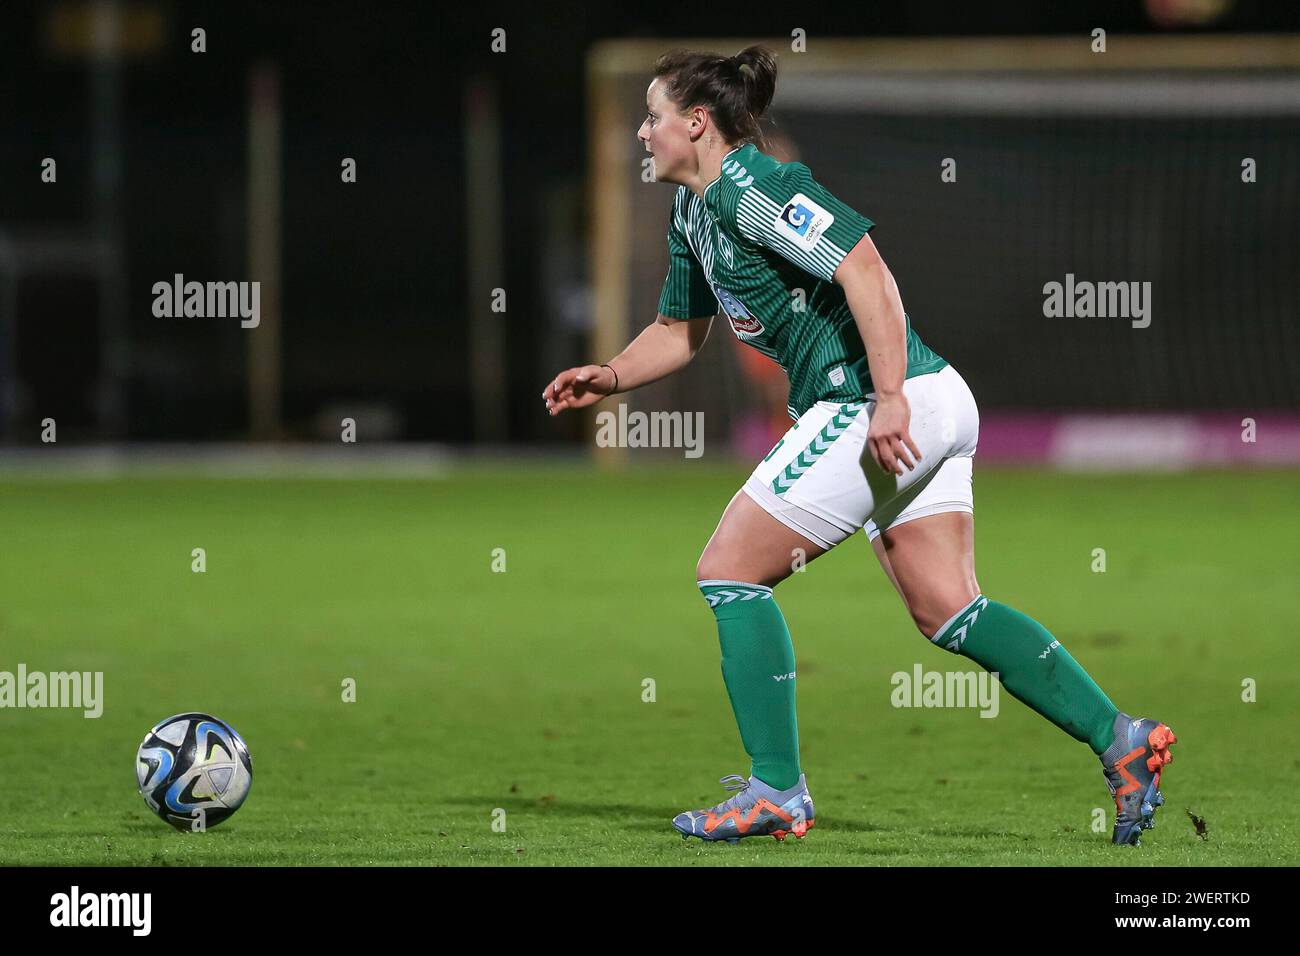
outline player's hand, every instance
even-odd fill
[[[909,470],[914,470],[922,455],[909,434],[910,407],[905,396],[901,393],[883,396],[877,400],[868,430],[867,443],[873,458],[883,471],[902,477],[904,465]]]
[[[615,375],[608,367],[597,365],[588,365],[569,369],[560,373],[544,389],[543,398],[552,417],[567,409],[578,409],[591,405],[612,392],[615,382]]]

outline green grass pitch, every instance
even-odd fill
[[[66,710],[0,710],[0,864],[649,864],[1268,865],[1300,863],[1300,721],[1292,612],[1300,512],[1295,472],[1098,476],[983,470],[976,474],[978,569],[983,591],[1036,617],[1055,633],[1123,710],[1168,721],[1181,738],[1164,783],[1169,800],[1139,849],[1109,845],[1113,808],[1092,752],[1003,693],[999,717],[982,720],[975,710],[895,709],[889,702],[894,671],[979,668],[929,645],[913,628],[861,535],[783,584],[777,593],[797,644],[802,758],[819,816],[805,841],[684,842],[668,825],[674,813],[724,799],[717,777],[749,771],[722,684],[713,618],[694,586],[694,562],[746,468],[653,468],[617,476],[555,465],[459,471],[443,481],[186,480],[10,481],[1,484],[0,669],[103,671],[105,704],[99,720]],[[176,833],[150,814],[134,788],[134,748],[154,721],[183,710],[207,710],[232,723],[250,744],[255,770],[250,799],[234,818],[205,834]],[[206,549],[207,573],[190,571],[194,547]],[[1242,679],[1257,681],[1257,702],[1242,702]],[[1106,572],[1093,573],[1093,549],[1106,549]],[[356,680],[356,702],[342,701],[341,682]],[[1108,814],[1103,834],[1091,829],[1094,807]],[[505,549],[505,573],[492,571],[494,548]],[[655,680],[655,701],[642,701],[644,679]],[[1206,837],[1198,837],[1188,810],[1205,820]]]

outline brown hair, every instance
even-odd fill
[[[718,54],[674,50],[660,56],[654,65],[654,78],[665,80],[665,95],[683,111],[700,105],[708,108],[717,127],[730,144],[750,142],[765,149],[765,142],[759,121],[768,108],[775,93],[777,67],[775,54],[765,46],[753,45],[730,57]]]

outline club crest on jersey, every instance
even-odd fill
[[[834,222],[834,215],[802,193],[797,193],[784,207],[774,221],[774,228],[778,233],[806,251],[812,251],[817,241]]]
[[[763,324],[756,318],[751,316],[742,318],[728,315],[729,320],[734,333],[740,338],[752,337],[761,334],[764,330]]]
[[[722,257],[729,267],[734,267],[734,250],[729,240],[720,232],[716,238],[717,247]]]
[[[727,316],[734,333],[737,337],[742,339],[759,335],[764,331],[764,327],[760,320],[755,317],[727,290],[718,286],[714,286],[714,291],[722,310]]]

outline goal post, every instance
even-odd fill
[[[654,59],[676,47],[732,53],[760,41],[778,54],[779,77],[768,127],[786,139],[824,185],[879,224],[873,235],[899,281],[908,312],[927,345],[990,372],[975,391],[994,407],[1182,409],[1207,400],[1206,377],[1218,369],[1219,401],[1276,408],[1300,402],[1285,356],[1300,347],[1300,286],[1287,259],[1300,245],[1300,35],[1108,36],[1102,53],[1084,36],[893,39],[807,39],[805,52],[793,52],[790,38],[611,40],[592,45],[587,61],[590,168],[590,262],[595,308],[590,360],[606,361],[652,319],[667,262],[665,236],[672,189],[642,179],[644,151],[635,136]],[[719,320],[701,354],[681,374],[619,398],[633,408],[706,410],[710,448],[731,443],[740,414],[761,397],[743,372],[729,328]],[[1054,323],[1044,318],[1042,285],[1070,274],[1087,279],[1152,282],[1156,320],[1144,330],[1121,323]],[[594,447],[596,462],[618,467],[643,453]],[[941,162],[955,160],[955,183],[941,180]],[[1256,182],[1242,179],[1247,159],[1260,170]]]

